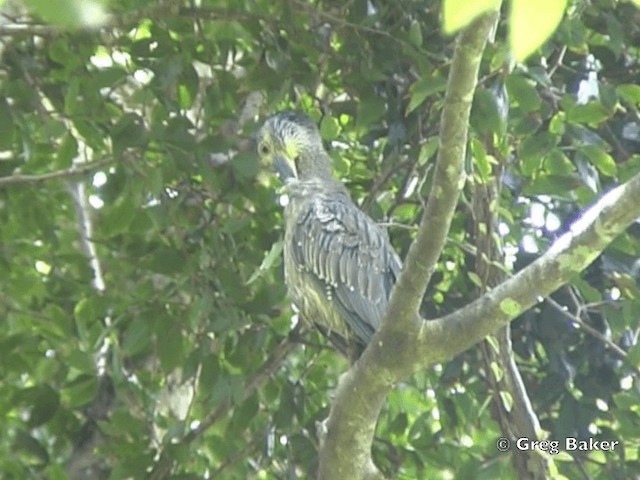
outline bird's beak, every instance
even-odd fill
[[[288,179],[297,178],[297,173],[294,164],[289,158],[283,155],[276,155],[274,161],[274,167],[280,179],[284,183],[286,183]]]

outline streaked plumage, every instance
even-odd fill
[[[376,224],[353,203],[343,185],[332,176],[329,157],[323,147],[317,127],[308,117],[297,113],[285,112],[269,118],[258,133],[258,152],[262,160],[276,169],[285,185],[284,189],[289,201],[285,208],[285,230],[284,253],[285,277],[290,296],[305,321],[315,323],[344,352],[355,346],[362,348],[370,341],[384,315],[392,289],[401,269],[400,261],[390,244],[386,231]]]

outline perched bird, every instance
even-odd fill
[[[289,294],[304,321],[314,324],[347,356],[359,355],[379,327],[387,307],[392,289],[401,270],[401,261],[391,246],[386,232],[353,203],[344,185],[333,176],[329,156],[325,150],[316,124],[306,115],[293,112],[282,112],[268,118],[257,134],[257,150],[262,163],[273,167],[283,183],[288,202],[285,207],[284,270]]]

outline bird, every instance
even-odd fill
[[[357,360],[379,328],[386,311],[392,291],[402,267],[401,261],[391,244],[386,230],[364,213],[352,200],[344,184],[333,175],[330,157],[324,147],[318,127],[310,117],[300,112],[284,111],[271,116],[258,129],[255,140],[260,164],[274,169],[283,184],[282,190],[288,200],[284,208],[284,276],[289,296],[305,323],[315,325],[344,356]]]

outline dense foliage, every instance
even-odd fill
[[[225,478],[311,478],[317,465],[316,424],[328,416],[332,390],[348,365],[321,336],[298,325],[286,297],[280,259],[282,227],[276,180],[260,169],[249,139],[259,120],[272,111],[293,107],[307,111],[319,122],[339,175],[367,214],[389,225],[390,236],[401,257],[409,246],[430,182],[453,39],[441,34],[439,1],[244,1],[111,1],[106,5],[113,14],[100,29],[65,29],[45,22],[58,17],[36,1],[31,15],[7,2],[0,20],[0,424],[0,478],[114,478]],[[524,63],[510,63],[504,21],[486,50],[473,109],[467,174],[481,183],[496,162],[505,166],[496,229],[510,266],[518,270],[541,252],[600,194],[640,171],[640,11],[630,3],[614,0],[573,1],[554,36]],[[560,473],[569,478],[631,478],[640,471],[640,391],[638,387],[640,292],[640,230],[636,224],[570,285],[516,320],[513,326],[514,349],[535,411],[550,439],[577,437],[620,441],[615,452],[565,452],[555,457]],[[419,374],[392,392],[379,423],[373,457],[383,471],[399,478],[511,478],[509,456],[495,449],[500,430],[491,413],[491,392],[475,348],[447,363]],[[432,318],[470,302],[477,294],[469,191],[465,190],[437,271],[429,288],[423,312]]]

